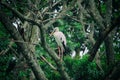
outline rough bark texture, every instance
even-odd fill
[[[114,54],[113,43],[112,36],[108,35],[108,36],[105,40],[105,45],[106,51],[107,63],[109,65],[114,64]]]
[[[113,42],[113,38],[112,40],[113,35],[111,32],[108,36],[107,38],[106,36],[106,38],[104,42],[105,42],[106,54],[107,60],[107,64],[110,65],[114,63],[114,55]],[[106,27],[110,27],[111,26],[111,22],[112,8],[112,0],[106,0],[105,5],[106,3],[106,13],[105,17],[107,17],[105,19],[106,23]]]
[[[89,52],[90,54],[89,60],[92,61],[93,61],[94,57],[95,57],[96,53],[98,50],[101,44],[105,39],[108,35],[116,26],[114,26],[109,28],[108,28],[103,32],[101,37],[99,37],[99,38],[94,45],[91,51]]]
[[[34,58],[31,51],[28,49],[29,46],[23,43],[16,43],[20,48],[22,53],[26,60],[28,64],[31,68],[34,73],[35,76],[37,80],[47,80],[47,79],[44,74],[44,73],[41,68],[36,62],[34,59]],[[11,24],[9,19],[6,17],[5,13],[4,13],[0,11],[0,20],[5,27],[6,28],[13,38],[15,40],[23,41],[22,37],[20,35],[15,27]]]
[[[57,66],[57,70],[59,71],[61,75],[64,80],[70,80],[70,78],[66,71],[65,72],[65,67],[63,65],[65,64],[63,60],[62,62],[59,57],[58,57],[56,52],[55,54],[55,51],[48,46],[50,45],[47,45],[45,34],[45,31],[41,26],[40,29],[41,34],[44,34],[42,35],[41,36],[41,40],[42,44],[41,44],[45,50],[46,50],[55,62]]]
[[[99,41],[98,39],[90,52],[90,56],[91,54],[90,58],[88,59],[92,60],[94,59],[89,59],[92,58],[92,55],[94,57],[96,56],[92,54],[96,54],[97,51],[104,40],[105,40],[106,52],[108,57],[108,54],[110,55],[109,56],[112,56],[108,58],[110,59],[111,57],[113,63],[114,61],[114,54],[113,56],[114,52],[113,47],[111,41],[112,43],[112,37],[111,36],[107,37],[108,35],[112,30],[113,29],[115,28],[113,27],[117,27],[112,25],[111,24],[112,7],[112,0],[107,0],[106,2],[107,6],[105,18],[104,20],[102,16],[100,13],[97,9],[95,3],[95,1],[94,0],[90,0],[89,2],[90,8],[89,6],[89,11],[94,20],[97,24],[98,26],[99,24],[100,32],[101,37],[100,35],[99,37]],[[111,51],[110,49],[111,46]],[[105,39],[106,37],[106,41]],[[110,53],[108,53],[109,51]],[[107,41],[108,40],[110,41]]]
[[[27,42],[32,43],[39,44],[39,40],[38,42],[39,36],[39,28],[36,26],[31,24],[31,26],[26,20],[23,25],[23,27],[25,30],[24,35],[26,43]],[[35,55],[35,46],[37,45],[29,44],[28,44],[31,51],[33,55]],[[28,11],[26,18],[30,18],[33,19],[33,15]],[[30,78],[34,79],[35,77],[31,74],[33,74],[32,70],[31,72],[30,75],[31,73]],[[37,63],[37,60],[35,56],[34,59]]]
[[[120,62],[118,62],[112,69],[105,77],[104,80],[120,80],[120,73],[119,75],[120,69]]]
[[[51,20],[51,21],[44,25],[43,24],[43,23],[40,24],[33,20],[29,18],[24,17],[23,15],[13,8],[12,8],[8,5],[4,3],[1,4],[3,5],[7,8],[9,9],[21,19],[21,20],[30,22],[31,23],[38,26],[40,31],[41,41],[42,42],[41,45],[49,54],[55,62],[58,68],[58,70],[63,78],[65,80],[70,80],[70,78],[66,71],[65,72],[65,67],[63,66],[64,62],[61,62],[59,58],[54,51],[55,50],[53,50],[47,45],[46,38],[45,33],[46,35],[45,31],[48,27],[50,25],[56,21],[56,18],[55,20]],[[66,8],[64,8],[65,10],[64,10],[60,13],[58,17],[60,17],[65,14],[66,9]]]

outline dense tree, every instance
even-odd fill
[[[0,60],[3,63],[6,63],[7,60],[3,58],[10,58],[11,56],[15,56],[21,64],[17,63],[15,68],[18,73],[22,70],[29,76],[22,77],[19,79],[26,80],[26,79],[33,80],[34,78],[37,80],[62,80],[60,79],[69,80],[92,80],[97,79],[102,80],[106,80],[111,79],[109,80],[119,79],[120,77],[116,76],[118,72],[119,68],[119,62],[120,58],[119,53],[119,47],[120,43],[119,39],[120,33],[120,26],[119,21],[120,17],[119,2],[118,0],[89,0],[26,0],[22,1],[18,0],[0,0],[0,42],[0,55],[1,59]],[[76,57],[72,58],[72,52],[67,52],[61,62],[61,60],[57,54],[57,45],[55,42],[54,38],[49,35],[52,31],[54,27],[59,27],[62,32],[66,35],[67,40],[67,44],[70,50],[71,51],[76,51]],[[6,65],[4,64],[4,70],[0,69],[0,71],[5,73]],[[8,75],[0,75],[7,77],[6,79],[11,77],[11,75],[7,76]],[[82,58],[83,54],[86,56]],[[14,68],[13,73],[15,74]],[[12,79],[16,80],[15,77]],[[13,76],[18,76],[17,74]],[[88,51],[87,53],[86,55],[86,51]],[[94,67],[92,71],[92,67]]]

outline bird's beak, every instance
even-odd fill
[[[54,34],[54,30],[50,33],[50,37]]]

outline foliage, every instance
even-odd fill
[[[0,22],[0,80],[15,80],[22,77],[27,76],[28,76],[28,73],[30,72],[21,71],[19,72],[17,77],[15,78],[17,71],[16,72],[17,69],[12,70],[8,75],[6,72],[6,70],[8,66],[9,62],[12,58],[14,55],[15,57],[14,53],[15,52],[10,49],[9,48],[10,38],[11,38],[9,34]],[[13,44],[12,47],[12,48],[17,49],[17,45]],[[8,51],[5,50],[9,49],[8,50]],[[16,73],[14,73],[15,70]]]
[[[66,57],[65,60],[66,65],[68,70],[67,70],[70,75],[71,76],[75,79],[73,80],[100,80],[100,79],[103,75],[101,71],[98,70],[95,62],[90,63],[88,60],[88,55],[86,55],[81,59],[77,58],[71,59],[70,57]]]
[[[73,80],[101,80],[103,78],[104,74],[100,71],[99,70],[97,67],[96,63],[94,62],[90,63],[88,60],[88,55],[84,55],[82,59],[78,58],[71,58],[70,56],[66,56],[65,55],[64,60],[66,64],[65,66],[68,68],[66,70],[71,77],[73,77]],[[42,68],[45,72],[46,75],[49,80],[62,80],[62,78],[58,72],[59,71],[54,70],[48,66],[49,65],[45,63],[40,61],[40,64]],[[48,61],[54,65],[55,65],[53,61],[49,60]]]
[[[59,19],[56,18],[56,21],[51,25],[49,25],[49,27],[46,31],[46,40],[50,46],[53,50],[56,50],[57,44],[53,42],[55,42],[54,38],[49,36],[50,32],[52,31],[54,27],[59,27],[60,31],[62,31],[65,35],[67,39],[67,46],[69,46],[73,51],[76,47],[80,48],[82,44],[88,40],[86,37],[86,34],[90,34],[91,33],[84,32],[85,24],[90,24],[93,20],[95,24],[94,32],[95,32],[93,36],[96,36],[97,34],[97,37],[93,37],[95,41],[99,39],[100,35],[100,27],[97,23],[93,18],[94,15],[89,11],[93,11],[91,10],[89,10],[90,4],[88,4],[87,0],[83,0],[82,4],[81,2],[81,7],[80,7],[77,2],[72,9],[64,12],[67,14],[62,16],[64,17],[59,18],[58,16]],[[106,63],[106,54],[104,54],[106,49],[105,48],[104,44],[100,46],[99,50],[101,58],[100,60],[102,65],[102,67],[105,72],[105,74],[102,73],[98,68],[95,62],[96,61],[90,62],[88,60],[88,55],[85,55],[82,59],[76,58],[72,58],[69,56],[65,56],[64,59],[65,65],[64,63],[65,69],[73,80],[102,80],[103,77],[110,71],[113,66],[108,66]],[[38,20],[43,21],[43,24],[45,24],[51,20],[53,19],[54,21],[54,11],[57,10],[59,15],[62,11],[63,10],[59,11],[60,7],[64,3],[66,2],[66,7],[71,7],[72,4],[73,7],[73,4],[74,0],[70,0],[62,1],[54,6],[52,8],[52,4],[55,2],[57,2],[57,0],[53,0],[53,2],[50,0],[40,0],[40,2],[36,3],[39,0],[26,0],[22,1],[18,0],[4,0],[2,1],[8,3],[11,7],[17,10],[25,16],[26,16],[27,12],[29,12],[36,15],[35,11],[37,10],[42,13],[40,14],[39,18],[37,16]],[[13,80],[15,79],[14,76],[18,76],[18,79],[22,77],[24,77],[28,78],[30,72],[29,69],[26,71],[22,70],[18,70],[18,75],[14,75],[17,70],[16,68],[12,73],[6,76],[5,69],[6,71],[7,65],[7,64],[13,55],[15,53],[14,52],[10,50],[4,55],[2,55],[0,54],[0,80],[2,80],[4,76],[5,77]],[[49,80],[62,80],[62,77],[58,71],[54,70],[53,71],[49,65],[48,67],[48,64],[41,60],[39,60],[39,64],[43,70],[46,76]],[[4,50],[7,49],[10,42],[9,39],[11,38],[10,35],[0,22],[0,53]],[[119,27],[115,29],[113,36],[113,41],[112,43],[114,48],[115,54],[115,63],[116,63],[120,61],[120,37],[119,39],[120,33],[120,27]],[[46,60],[56,67],[58,67],[59,68],[52,59],[42,47],[43,46],[37,45],[35,49],[35,56],[38,58],[40,58],[40,56],[45,56]],[[106,1],[102,0],[94,0],[97,2],[95,2],[97,6],[98,10],[103,18],[104,20],[107,9]],[[114,0],[113,3],[113,10],[112,16],[111,14],[113,20],[120,17],[120,13],[119,0]],[[5,8],[6,7],[0,5],[0,10],[7,14],[11,20],[11,22],[14,22],[14,19],[18,19],[19,17],[17,16],[11,11]],[[18,51],[17,50],[17,46],[15,45],[11,47],[13,47],[18,53],[22,52],[20,50],[19,48]],[[85,14],[81,13],[82,11],[82,7],[83,7],[86,11]],[[92,46],[87,43],[88,44],[87,48],[91,48],[94,46]],[[82,24],[81,14],[82,14],[83,20],[84,23]],[[103,21],[103,25],[104,25],[106,21]],[[24,24],[24,21],[20,20],[23,21],[20,23]],[[45,9],[49,8],[45,11],[47,12],[44,12]],[[84,16],[87,14],[89,14],[88,16]],[[91,16],[92,14],[92,17],[89,16]]]
[[[48,65],[48,64],[43,61],[40,61],[39,63],[44,71],[46,75],[49,80],[61,80],[62,78],[59,73],[58,71],[54,70],[49,66]],[[46,59],[53,65],[55,65],[53,61],[50,59]]]

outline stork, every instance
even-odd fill
[[[63,53],[65,52],[66,46],[66,38],[64,34],[60,31],[59,32],[59,28],[57,27],[55,27],[53,31],[50,35],[51,37],[53,35],[58,46],[58,53],[61,60],[63,57]]]

